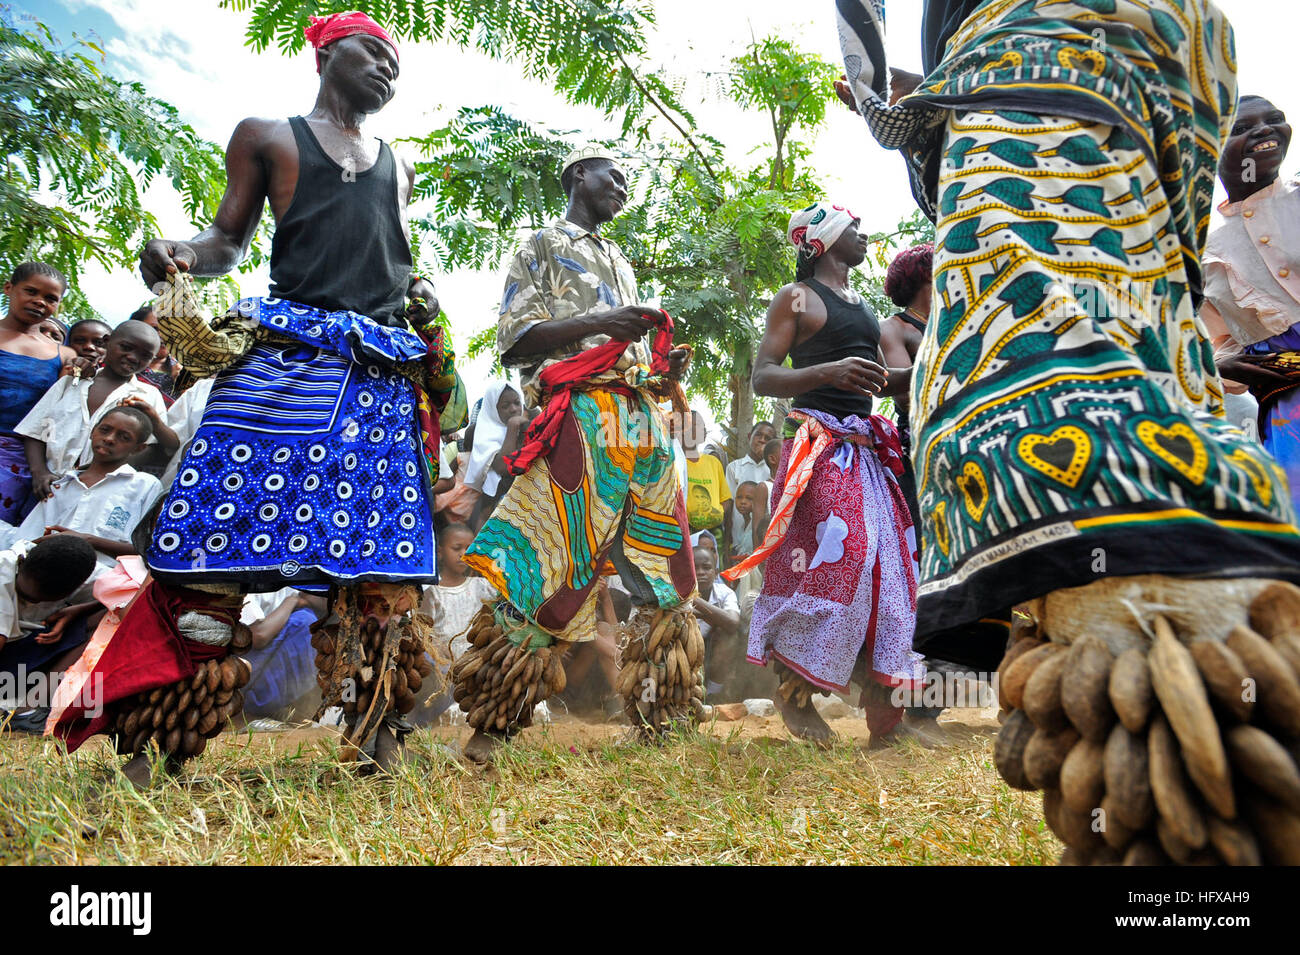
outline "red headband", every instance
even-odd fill
[[[354,11],[346,13],[339,13],[324,17],[310,17],[310,22],[303,33],[316,51],[346,36],[362,34],[376,37],[385,41],[393,48],[394,56],[400,60],[394,40],[379,24],[362,12]],[[317,62],[317,73],[321,69]]]

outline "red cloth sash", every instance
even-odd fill
[[[542,411],[530,424],[523,444],[519,450],[504,457],[507,468],[513,475],[523,475],[538,458],[546,457],[555,446],[565,417],[570,407],[572,392],[580,389],[593,378],[614,368],[629,342],[612,340],[550,365],[540,373]],[[666,311],[660,310],[652,349],[651,376],[663,376],[669,370],[668,354],[673,348],[673,321]]]
[[[70,753],[94,734],[107,731],[115,714],[113,703],[193,675],[198,665],[210,659],[222,659],[228,654],[228,646],[214,646],[184,639],[177,628],[177,618],[189,609],[229,617],[229,609],[210,606],[214,596],[178,587],[167,587],[152,579],[131,606],[89,677],[90,687],[66,708],[52,734],[65,740]]]

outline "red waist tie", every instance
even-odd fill
[[[540,373],[542,411],[530,424],[520,450],[503,457],[507,468],[514,475],[524,474],[537,459],[547,456],[555,447],[564,418],[570,407],[573,393],[589,383],[591,379],[613,369],[625,351],[628,342],[612,340],[550,365]],[[673,348],[673,321],[666,311],[660,310],[652,350],[651,375],[663,376],[668,370],[668,354]],[[676,385],[675,406],[680,398],[680,386]]]

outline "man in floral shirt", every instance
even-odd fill
[[[570,201],[565,217],[527,239],[510,266],[501,303],[498,341],[504,365],[520,367],[525,404],[543,406],[543,414],[528,436],[539,450],[528,454],[528,442],[512,468],[519,476],[467,552],[464,561],[494,584],[502,598],[489,612],[515,644],[536,648],[595,638],[596,581],[611,562],[637,605],[652,614],[688,610],[695,583],[685,510],[666,420],[658,406],[652,352],[645,335],[658,325],[660,346],[666,343],[667,316],[637,303],[637,286],[630,264],[615,244],[597,232],[621,210],[627,198],[625,175],[613,157],[598,147],[587,147],[568,157],[560,178]],[[522,712],[494,717],[503,708],[484,704],[469,712],[476,734],[465,749],[470,758],[486,759],[496,744],[528,720]],[[679,378],[688,360],[684,349],[667,352],[666,378]],[[471,684],[458,680],[458,699],[471,694]]]

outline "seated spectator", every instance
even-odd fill
[[[61,534],[35,542],[23,541],[0,553],[0,672],[13,673],[59,672],[79,655],[86,641],[88,617],[100,607],[95,603],[68,606],[69,598],[80,589],[96,567],[94,551],[88,543],[73,535]],[[35,733],[43,732],[49,701],[47,697],[32,707],[26,699],[11,701],[17,704],[9,728]],[[0,725],[6,721],[0,714]]]
[[[520,393],[505,382],[493,382],[487,389],[479,415],[473,427],[469,462],[463,483],[481,492],[470,522],[471,527],[478,529],[484,524],[513,481],[504,462],[505,456],[519,449],[529,420],[524,413]]]
[[[691,544],[693,549],[702,547],[710,551],[713,555],[715,563],[719,560],[719,550],[716,538],[710,531],[700,531],[691,534]]]
[[[149,433],[170,444],[174,442],[174,434],[162,419],[165,408],[156,390],[136,377],[136,371],[147,366],[159,344],[157,336],[149,327],[138,323],[124,323],[109,336],[104,367],[92,378],[62,376],[55,383],[16,426],[15,432],[23,437],[32,478],[33,495],[39,499],[48,496],[53,482],[70,471],[87,463],[90,457],[91,432],[108,412],[124,404],[135,406],[150,419]]]
[[[135,553],[130,536],[162,490],[156,478],[136,471],[126,460],[142,448],[151,434],[151,420],[142,410],[122,405],[111,410],[97,422],[91,436],[92,462],[84,468],[67,472],[51,483],[49,496],[41,500],[18,528],[9,528],[0,543],[38,539],[55,534],[80,536],[98,552],[98,561],[104,569],[111,568],[120,556]]]
[[[252,647],[242,655],[252,668],[252,676],[244,689],[244,718],[248,720],[262,718],[286,721],[309,720],[319,706],[320,696],[316,680],[315,650],[311,646],[311,627],[326,609],[324,598],[289,588],[284,588],[271,594],[247,594],[240,620],[251,628]]]
[[[63,374],[72,374],[75,368],[81,368],[80,377],[93,377],[105,358],[107,347],[107,342],[112,330],[106,323],[95,319],[84,319],[73,324],[70,329],[65,344],[76,353],[79,363],[67,362],[63,370]]]
[[[718,578],[718,562],[715,554],[706,547],[696,547],[693,552],[699,593],[694,602],[694,609],[702,635],[706,641],[705,675],[707,699],[724,702],[725,683],[734,675],[744,653],[744,643],[737,638],[740,619],[740,608],[735,593]]]

